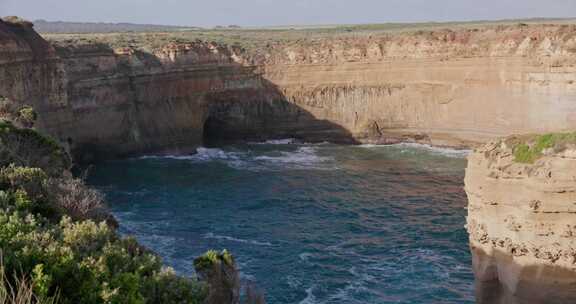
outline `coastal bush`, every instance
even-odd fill
[[[158,256],[140,245],[133,238],[121,238],[109,220],[110,215],[105,210],[102,194],[85,186],[82,180],[73,178],[66,172],[68,165],[64,152],[55,142],[32,129],[22,129],[9,122],[0,122],[0,262],[0,303],[72,304],[79,303],[175,303],[203,303],[208,293],[207,284],[196,279],[179,277],[171,270],[164,268]]]
[[[29,128],[33,127],[38,117],[38,116],[34,108],[28,105],[22,105],[18,103],[14,102],[9,99],[5,97],[0,95],[0,119],[6,121],[10,121],[19,127]]]
[[[20,166],[40,168],[50,175],[59,175],[71,167],[71,161],[69,155],[52,139],[39,133],[33,129],[19,128],[9,121],[0,121],[0,166],[6,166],[10,164],[15,164]]]
[[[60,294],[59,303],[200,303],[203,298],[205,287],[202,283],[192,279],[179,278],[171,272],[163,269],[159,257],[139,245],[134,239],[120,238],[114,230],[104,222],[96,223],[90,220],[82,221],[74,221],[68,217],[63,217],[59,223],[53,224],[40,216],[18,211],[10,212],[0,211],[0,247],[2,248],[7,272],[28,278],[32,283],[36,294],[45,297],[53,297]]]
[[[164,303],[168,304],[191,303],[202,303],[207,296],[208,292],[208,286],[205,284],[200,284],[192,279],[179,276],[170,268],[164,268],[155,276],[146,282],[145,283],[144,294],[149,303]]]
[[[20,123],[25,127],[30,128],[33,126],[36,121],[37,117],[37,115],[35,111],[32,107],[28,106],[24,106],[18,110],[18,114],[17,118]]]
[[[550,133],[541,135],[533,136],[523,139],[516,143],[513,149],[515,162],[532,164],[544,154],[545,150],[550,149],[555,152],[558,152],[566,149],[570,145],[576,144],[576,132],[572,133]]]
[[[207,295],[204,303],[209,304],[233,303],[254,304],[265,304],[264,294],[249,283],[241,283],[238,273],[233,255],[226,250],[219,251],[209,250],[203,255],[194,260],[194,267],[200,278],[208,283]]]
[[[220,265],[221,262],[228,266],[234,266],[234,260],[232,255],[226,250],[220,252],[213,250],[209,250],[203,255],[195,259],[194,262],[195,269],[198,271],[202,271],[206,269],[209,269],[215,266]]]
[[[42,200],[45,192],[45,183],[47,180],[47,176],[42,169],[26,167],[18,167],[12,164],[7,167],[0,168],[0,184],[3,189],[20,189],[24,191],[29,195],[30,195],[36,200]]]
[[[34,286],[30,281],[24,278],[15,277],[11,278],[6,274],[0,255],[0,304],[53,304],[57,303],[58,296],[50,297],[44,297],[35,293]]]
[[[71,178],[51,178],[46,181],[47,187],[49,189],[48,196],[51,203],[58,209],[75,220],[93,219],[99,221],[109,220],[109,216],[105,207],[104,198],[101,193],[86,186],[81,179]]]

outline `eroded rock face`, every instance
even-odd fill
[[[465,181],[465,187],[469,201],[468,207],[467,228],[470,235],[470,246],[473,256],[473,266],[476,278],[477,303],[516,303],[520,304],[545,303],[575,303],[576,296],[576,158],[573,150],[545,155],[533,164],[523,164],[515,162],[511,147],[501,142],[495,142],[478,149],[470,155]]]
[[[573,129],[576,124],[573,114],[576,110],[573,101],[576,96],[575,62],[576,58],[576,32],[574,27],[542,26],[538,27],[507,27],[478,30],[440,31],[391,35],[383,37],[326,39],[277,46],[272,48],[264,61],[267,79],[282,89],[288,99],[315,116],[333,122],[349,131],[357,139],[364,142],[383,142],[417,138],[438,145],[468,145],[472,143],[485,142],[495,137],[523,133],[542,132]]]
[[[293,137],[309,141],[330,141],[352,143],[392,143],[400,141],[415,141],[447,146],[468,146],[508,134],[567,130],[576,128],[576,32],[572,26],[515,26],[456,31],[446,30],[367,37],[314,39],[277,43],[249,51],[202,41],[174,42],[152,49],[113,45],[104,39],[84,42],[49,44],[36,34],[29,24],[10,24],[3,21],[0,26],[0,94],[22,103],[33,104],[40,114],[39,127],[68,144],[76,156],[89,159],[153,152],[187,152],[204,143],[206,136],[229,140],[246,140]]]

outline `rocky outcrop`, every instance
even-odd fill
[[[465,187],[469,202],[468,207],[467,228],[470,235],[470,245],[473,256],[473,266],[476,279],[477,303],[515,303],[519,304],[546,303],[573,303],[576,299],[576,146],[571,146],[562,151],[554,152],[549,149],[531,165],[516,162],[511,141],[498,141],[478,149],[470,155],[465,181]]]
[[[38,106],[56,104],[66,100],[64,71],[54,48],[34,31],[30,23],[22,21],[15,23],[9,23],[0,21],[0,95],[8,96],[17,101],[37,101]]]
[[[576,94],[576,29],[572,26],[511,26],[426,32],[314,38],[273,43],[249,50],[199,41],[187,41],[180,36],[160,46],[148,47],[141,36],[128,37],[120,44],[110,42],[106,35],[54,39],[51,45],[35,34],[30,25],[1,22],[0,29],[0,94],[20,102],[33,104],[40,114],[39,127],[68,144],[75,155],[89,160],[99,157],[114,157],[147,152],[187,152],[209,140],[235,140],[295,137],[310,141],[389,143],[401,141],[419,141],[438,145],[468,146],[507,134],[569,130],[576,127],[576,105],[572,102]]]

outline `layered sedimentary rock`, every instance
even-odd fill
[[[478,149],[469,156],[469,163],[466,171],[465,188],[469,199],[467,225],[470,236],[470,245],[473,256],[473,266],[476,278],[477,303],[533,304],[538,303],[574,303],[576,299],[576,145],[562,152],[549,152],[532,164],[524,164],[516,162],[512,150],[513,146],[505,141],[498,141]]]
[[[22,103],[32,103],[40,112],[40,127],[69,144],[73,151],[85,158],[118,156],[155,151],[191,151],[207,138],[233,140],[294,137],[312,141],[361,142],[385,143],[407,140],[454,146],[470,145],[506,134],[566,130],[576,127],[576,33],[574,26],[511,26],[412,33],[382,34],[371,36],[314,38],[270,44],[247,51],[239,48],[197,41],[175,41],[159,47],[140,48],[128,42],[120,46],[108,42],[104,36],[89,42],[48,43],[34,33],[30,25],[1,22],[0,27],[0,94]]]
[[[227,50],[207,44],[191,45],[169,45],[152,55],[128,48],[114,49],[102,44],[92,44],[56,49],[37,35],[20,35],[20,33],[34,33],[28,24],[15,24],[1,23],[3,36],[0,48],[10,55],[0,66],[1,94],[17,101],[34,105],[40,115],[39,127],[70,145],[76,155],[88,160],[94,157],[109,157],[153,151],[191,151],[202,142],[202,128],[207,115],[206,96],[211,93],[235,88],[249,83],[251,87],[259,87],[259,81],[251,69],[231,64],[231,57]],[[41,43],[41,53],[28,49]]]
[[[493,136],[567,129],[576,127],[574,117],[576,92],[575,53],[576,40],[574,27],[527,27],[520,26],[479,30],[444,31],[393,35],[386,37],[335,39],[317,41],[278,47],[266,61],[266,77],[283,89],[287,98],[316,116],[334,122],[350,131],[354,137],[366,141],[376,141],[420,135],[436,144],[454,145],[485,141]]]

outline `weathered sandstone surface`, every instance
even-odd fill
[[[188,152],[209,139],[232,140],[292,137],[315,141],[387,143],[406,140],[453,146],[469,146],[497,136],[519,133],[567,130],[576,127],[576,33],[575,26],[510,26],[411,33],[381,34],[372,36],[316,38],[270,44],[250,51],[214,43],[176,40],[156,48],[135,47],[135,42],[120,46],[107,42],[106,37],[89,41],[55,41],[48,43],[36,34],[29,25],[1,22],[0,30],[0,93],[16,101],[34,105],[41,114],[40,127],[69,144],[76,155],[85,158],[121,156],[149,152]]]
[[[466,171],[465,188],[469,199],[467,225],[470,236],[470,245],[473,256],[473,266],[476,278],[476,287],[477,303],[516,303],[521,304],[544,303],[574,303],[576,299],[576,146],[559,153],[548,153],[533,164],[523,164],[515,162],[511,146],[500,140],[475,150],[469,157],[468,167]]]

